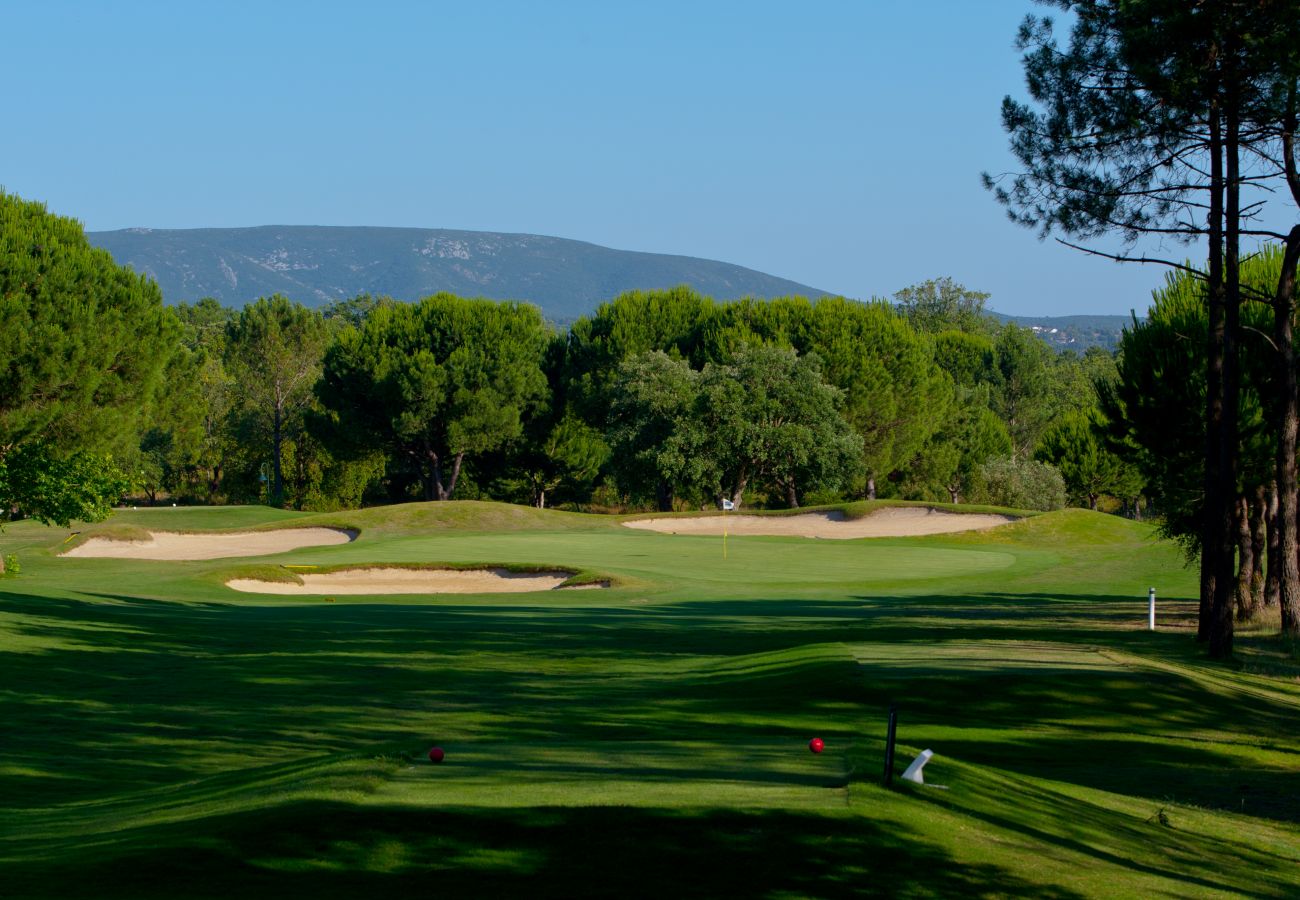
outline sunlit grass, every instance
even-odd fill
[[[130,897],[427,895],[462,890],[493,896],[1180,896],[1237,892],[1285,898],[1300,891],[1300,666],[1265,626],[1245,629],[1238,664],[1210,663],[1194,642],[1195,574],[1143,524],[1072,510],[978,533],[852,542],[732,536],[724,559],[720,538],[635,532],[608,518],[458,502],[311,516],[251,508],[128,510],[103,527],[188,530],[249,528],[274,522],[358,527],[358,541],[257,559],[176,563],[58,558],[70,532],[20,522],[0,532],[0,552],[19,554],[24,573],[0,581],[0,895]],[[615,579],[611,590],[512,595],[299,599],[238,594],[223,585],[231,574],[291,565],[490,564],[559,566]],[[900,709],[900,769],[921,748],[936,751],[925,777],[948,788],[880,787],[885,716],[891,703]],[[1146,588],[1160,593],[1159,632],[1146,632]],[[440,767],[423,757],[433,743],[448,751]],[[820,756],[806,749],[815,734],[828,744]]]

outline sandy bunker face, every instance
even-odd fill
[[[721,535],[725,526],[727,533],[733,535],[793,536],[813,538],[850,539],[873,537],[904,537],[987,529],[1012,522],[1014,518],[1002,515],[954,513],[923,507],[887,507],[875,511],[862,518],[850,519],[838,511],[779,516],[728,515],[687,518],[656,518],[624,522],[624,526],[672,534]]]
[[[150,532],[149,541],[126,541],[92,538],[62,555],[69,557],[85,557],[177,561],[270,555],[303,548],[347,543],[355,539],[357,533],[340,529],[313,527],[237,533],[196,533]]]
[[[316,574],[297,572],[303,583],[271,582],[254,579],[233,579],[226,584],[235,590],[254,593],[292,595],[420,594],[447,593],[518,593],[558,589],[571,575],[565,572],[514,572],[500,568],[467,570],[390,568],[374,567]]]

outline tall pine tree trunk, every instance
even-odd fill
[[[1222,221],[1222,149],[1221,126],[1217,104],[1212,104],[1209,124],[1211,177],[1210,208],[1208,215],[1209,249],[1206,292],[1208,317],[1207,384],[1203,502],[1201,513],[1200,596],[1197,641],[1209,641],[1215,600],[1219,591],[1218,576],[1223,567],[1223,521],[1225,488],[1223,480],[1224,348],[1225,327],[1222,260],[1223,244]]]
[[[1280,589],[1280,573],[1281,567],[1280,544],[1278,534],[1278,490],[1276,481],[1269,486],[1265,517],[1265,525],[1267,540],[1267,559],[1263,601],[1265,607],[1277,606]]]
[[[1238,568],[1236,582],[1235,608],[1237,621],[1248,621],[1255,613],[1252,590],[1252,579],[1255,568],[1253,552],[1254,545],[1251,524],[1251,505],[1247,497],[1243,495],[1236,500],[1236,527],[1238,550]]]
[[[1278,437],[1276,463],[1277,495],[1277,514],[1275,524],[1279,556],[1277,598],[1281,611],[1283,633],[1300,636],[1300,487],[1297,476],[1297,439],[1300,434],[1300,389],[1297,384],[1294,332],[1295,296],[1297,262],[1300,258],[1300,226],[1295,226],[1288,235],[1279,282],[1274,300],[1275,308],[1274,336],[1278,351]]]
[[[1265,556],[1267,548],[1267,527],[1266,523],[1268,500],[1268,491],[1263,485],[1257,486],[1250,507],[1250,521],[1252,552],[1252,568],[1250,584],[1251,604],[1253,610],[1257,612],[1264,607],[1265,577]]]
[[[1224,309],[1222,339],[1222,420],[1219,451],[1221,491],[1218,521],[1221,546],[1209,632],[1209,656],[1216,658],[1229,658],[1233,652],[1235,586],[1231,577],[1234,553],[1238,535],[1234,486],[1237,482],[1239,375],[1237,336],[1240,314],[1239,253],[1240,226],[1239,115],[1235,73],[1230,72],[1225,82],[1223,158],[1227,169],[1221,172],[1225,196],[1223,211],[1223,287]],[[1229,33],[1225,64],[1232,65],[1235,40]]]
[[[1297,433],[1300,428],[1300,391],[1297,387],[1296,365],[1293,330],[1297,263],[1300,259],[1300,224],[1290,230],[1287,238],[1275,301],[1275,336],[1279,357],[1280,420],[1277,462],[1278,494],[1277,529],[1280,555],[1278,602],[1281,608],[1281,627],[1284,635],[1300,638],[1300,564],[1298,560],[1300,520],[1300,489],[1297,485]],[[1297,123],[1297,94],[1294,82],[1290,87],[1282,137],[1283,160],[1287,183],[1294,202],[1300,208],[1300,173],[1297,169],[1294,141]]]

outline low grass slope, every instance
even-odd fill
[[[719,539],[632,532],[611,519],[483,504],[417,504],[316,517],[246,510],[142,510],[113,517],[106,528],[184,521],[186,528],[332,523],[361,529],[357,542],[258,559],[258,565],[348,565],[366,562],[541,563],[610,572],[622,585],[608,591],[532,595],[289,600],[236,594],[221,583],[237,561],[177,563],[57,558],[68,532],[19,522],[0,533],[0,552],[20,555],[23,574],[0,580],[0,894],[27,897],[408,896],[464,890],[487,896],[1225,896],[1288,897],[1300,893],[1300,669],[1262,629],[1245,633],[1243,660],[1228,666],[1207,662],[1193,641],[1195,574],[1144,525],[1081,511],[1052,513],[982,533],[836,542],[777,537]],[[899,768],[924,747],[936,751],[925,777],[948,788],[879,785],[889,705],[899,707]],[[1160,591],[1160,631],[1144,630],[1147,586]],[[441,767],[423,760],[432,743],[448,751]],[[815,734],[828,744],[820,756],[806,750]]]

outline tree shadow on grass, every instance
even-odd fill
[[[185,896],[193,898],[309,897],[314,898],[473,896],[559,898],[592,897],[995,897],[1025,895],[1063,900],[1082,896],[1066,888],[1026,881],[996,864],[955,862],[946,851],[902,828],[886,828],[859,815],[814,815],[783,812],[675,811],[597,807],[508,810],[366,808],[330,803],[301,803],[272,810],[206,820],[193,832],[149,828],[128,837],[133,848],[119,855],[57,866],[16,865],[7,872],[8,887],[24,898],[82,896],[91,884],[97,899]]]
[[[5,759],[27,775],[0,780],[0,807],[35,808],[154,788],[221,771],[410,742],[423,735],[472,733],[480,741],[674,741],[705,726],[734,740],[803,737],[814,726],[838,737],[880,733],[888,704],[902,702],[904,725],[971,730],[938,750],[951,756],[1103,789],[1241,811],[1298,822],[1294,772],[1237,771],[1220,741],[1271,742],[1294,755],[1297,705],[1224,684],[1212,690],[1178,672],[1128,668],[1092,654],[1094,646],[1182,662],[1195,658],[1195,648],[1185,638],[1107,627],[1130,613],[1134,598],[995,594],[972,597],[908,596],[826,600],[699,601],[633,609],[452,604],[258,605],[174,603],[106,593],[89,602],[0,592],[0,613],[17,613],[16,633],[46,648],[0,654],[0,715],[7,724]],[[1282,777],[1290,794],[1253,803],[1261,778]],[[1161,752],[1157,737],[1202,733],[1219,737]],[[974,648],[975,659],[946,657],[935,649],[952,644]],[[682,776],[710,777],[684,756]],[[999,657],[995,642],[1022,647],[1016,657]]]

